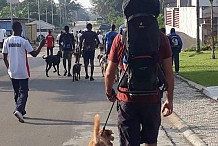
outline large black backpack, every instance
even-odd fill
[[[118,85],[118,90],[124,93],[128,93],[132,96],[137,95],[157,95],[159,90],[157,89],[161,86],[163,86],[163,90],[166,90],[167,86],[164,76],[159,64],[159,55],[160,37],[160,33],[157,20],[157,16],[159,15],[159,6],[160,8],[159,0],[124,0],[123,7],[124,13],[126,17],[127,23],[126,30],[124,30],[122,39],[125,43],[126,49],[125,47],[124,56],[127,60],[127,67]],[[127,91],[121,91],[119,87],[129,88]]]

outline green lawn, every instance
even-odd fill
[[[180,53],[180,75],[188,79],[204,86],[218,86],[218,53],[215,54],[217,59],[211,59],[211,51],[202,51],[201,53],[197,54],[194,53],[196,52],[184,52]]]

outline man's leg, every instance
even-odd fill
[[[68,76],[72,76],[70,72],[71,72],[71,59],[68,59]]]
[[[28,96],[28,89],[29,91],[28,84],[28,79],[20,79],[19,82],[20,87],[19,92],[19,98],[18,96],[16,111],[19,111],[22,115],[26,114],[26,113],[25,109]]]
[[[68,76],[72,76],[70,72],[71,72],[71,68],[72,56],[72,52],[70,51],[68,51],[67,59],[68,61]]]
[[[120,146],[140,146],[140,118],[138,115],[137,105],[135,103],[129,102],[118,101],[117,103],[118,121],[118,126],[120,142]]]
[[[175,71],[178,75],[179,71],[179,52],[177,52],[174,54],[175,58],[174,56],[175,67]]]
[[[90,60],[91,68],[91,72],[90,81],[93,81],[94,80],[93,76],[94,70],[94,61],[95,51],[91,51],[93,52],[90,52]]]
[[[63,51],[63,62],[64,72],[64,76],[68,75],[67,74],[66,63],[67,55],[66,51]]]
[[[83,53],[84,62],[85,74],[86,74],[85,79],[88,79],[89,77],[88,72],[88,68],[89,60],[88,53],[89,52],[85,51]]]
[[[47,48],[47,56],[49,56],[49,48]]]
[[[12,84],[14,91],[14,96],[15,104],[17,107],[17,102],[19,94],[19,81],[16,79],[11,79]]]
[[[53,54],[53,46],[51,49],[50,47],[50,52],[52,56]]]

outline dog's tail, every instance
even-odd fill
[[[98,142],[98,138],[100,129],[100,115],[96,114],[94,118],[94,130],[93,134],[95,134],[93,136],[95,144]]]
[[[47,58],[47,56],[46,58],[44,54],[42,57],[44,59],[46,59]]]

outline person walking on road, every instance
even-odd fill
[[[164,116],[169,116],[173,111],[173,95],[174,83],[172,67],[171,59],[172,59],[171,51],[169,42],[167,36],[161,33],[161,41],[159,53],[160,64],[162,65],[165,76],[168,84],[168,88],[166,92],[166,100],[161,109],[161,102],[162,94],[155,96],[140,96],[131,98],[129,94],[126,94],[119,92],[116,95],[113,86],[114,81],[115,77],[115,73],[119,63],[120,67],[123,68],[123,55],[125,46],[122,41],[122,35],[118,34],[115,39],[111,48],[111,52],[109,55],[109,63],[106,71],[105,80],[105,85],[106,95],[109,101],[114,102],[118,99],[118,127],[120,138],[120,146],[138,146],[142,143],[146,143],[146,146],[157,146],[157,140],[159,128],[161,122],[161,118],[160,111],[162,111]]]
[[[46,40],[47,52],[47,56],[52,55],[53,55],[54,42],[54,38],[52,34],[51,35],[51,30],[49,30],[48,33],[50,33],[46,36]]]
[[[174,62],[175,67],[175,71],[176,75],[179,75],[179,53],[181,52],[182,46],[183,44],[181,39],[179,35],[177,34],[176,33],[174,28],[171,28],[170,34],[168,36],[170,43],[172,51],[172,63]]]
[[[94,62],[95,52],[95,48],[98,48],[98,46],[100,42],[98,38],[98,36],[96,32],[92,31],[92,24],[90,23],[88,23],[86,27],[87,29],[87,31],[86,31],[82,34],[80,44],[80,48],[82,48],[83,52],[84,63],[85,69],[85,75],[86,73],[85,79],[89,79],[88,70],[88,66],[90,61],[91,67],[91,72],[90,81],[92,81],[94,80],[93,76],[94,70]]]
[[[70,72],[71,72],[71,64],[73,51],[75,50],[75,41],[74,37],[72,33],[69,33],[69,26],[66,26],[64,27],[65,33],[63,33],[60,37],[59,45],[62,46],[63,52],[63,64],[65,72],[64,71],[64,76],[72,76]],[[66,60],[68,60],[68,69],[67,71],[66,64]]]
[[[115,30],[116,27],[113,23],[112,28],[112,30],[106,33],[105,37],[106,51],[107,56],[110,52],[113,41],[117,34],[118,34]]]
[[[29,87],[28,86],[28,81],[30,76],[30,72],[27,57],[27,53],[31,54],[35,58],[40,52],[42,48],[45,44],[45,39],[44,39],[40,42],[39,47],[35,50],[34,51],[32,47],[28,41],[21,37],[22,29],[20,22],[14,22],[12,26],[13,31],[13,35],[7,38],[4,43],[2,52],[5,65],[8,70],[8,73],[11,80],[14,91],[14,98],[16,106],[14,113],[14,114],[19,120],[19,121],[23,123],[24,121],[23,117],[26,113],[25,109],[28,96]]]

